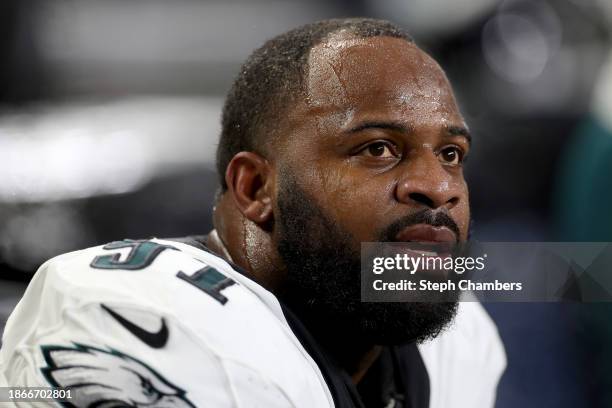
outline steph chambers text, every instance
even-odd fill
[[[419,280],[418,282],[410,280],[404,279],[394,282],[386,282],[379,279],[373,281],[373,289],[377,291],[431,291],[442,292],[459,290],[460,291],[521,291],[523,288],[521,282],[503,282],[496,280],[493,282],[479,282],[463,279],[465,280],[453,281],[449,280],[442,282],[434,282],[424,279]]]

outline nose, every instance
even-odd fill
[[[438,159],[437,155],[431,153],[422,155],[409,161],[402,170],[402,173],[395,192],[397,201],[402,203],[435,209],[443,208],[450,210],[459,204],[462,199],[463,192],[465,188],[465,184],[461,182],[463,179],[456,176],[443,165]]]

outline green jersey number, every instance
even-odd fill
[[[119,253],[98,256],[90,263],[91,267],[99,269],[114,269],[137,270],[143,269],[150,265],[161,252],[167,249],[175,249],[173,246],[159,244],[151,241],[145,241],[126,240],[109,243],[103,249],[111,250],[113,249],[132,248],[125,260],[120,261],[121,254]]]
[[[125,259],[121,261],[121,253],[116,253],[98,256],[90,263],[91,267],[99,269],[109,269],[138,270],[143,269],[150,265],[160,253],[167,249],[177,250],[173,246],[159,244],[151,241],[144,241],[126,240],[109,243],[102,249],[111,250],[115,249],[132,248]],[[219,302],[223,305],[229,300],[220,292],[229,286],[233,285],[235,281],[227,277],[214,268],[207,266],[189,275],[179,270],[176,276],[201,290]]]
[[[213,267],[207,266],[189,275],[181,271],[178,272],[177,277],[189,283],[208,294],[223,305],[228,301],[228,298],[221,293],[223,289],[234,284],[235,281],[227,277]]]

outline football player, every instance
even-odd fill
[[[313,23],[274,37],[253,53],[244,64],[225,101],[217,160],[221,188],[214,208],[214,230],[205,236],[171,240],[120,241],[56,257],[41,266],[8,322],[0,355],[0,386],[51,386],[71,393],[55,400],[67,407],[391,407],[491,407],[494,403],[496,386],[505,366],[505,356],[496,328],[479,303],[368,303],[360,301],[360,243],[375,241],[461,242],[467,240],[470,217],[468,189],[462,172],[472,141],[444,72],[402,29],[384,20],[344,19]]]

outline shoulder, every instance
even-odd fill
[[[233,277],[237,272],[222,259],[211,253],[176,242],[154,239],[148,240],[128,240],[118,241],[61,255],[50,260],[41,266],[35,275],[26,293],[26,297],[32,297],[32,292],[39,291],[42,297],[53,296],[83,302],[93,302],[112,299],[147,304],[159,309],[167,308],[172,309],[179,294],[192,298],[206,299],[212,306],[216,303],[223,305],[228,299],[223,295],[223,291],[236,283]],[[244,300],[244,288],[240,289],[240,285],[236,285],[238,294],[234,296],[236,302]]]
[[[54,311],[45,322],[60,321],[66,313],[72,313],[77,320],[82,311],[109,305],[146,311],[185,323],[200,335],[208,333],[215,336],[232,333],[245,328],[239,324],[228,325],[227,321],[262,321],[277,325],[283,323],[282,315],[276,314],[273,306],[275,299],[273,295],[238,272],[224,260],[209,252],[177,242],[155,239],[145,240],[124,240],[69,253],[53,258],[41,266],[32,280],[14,314],[25,316],[39,316]],[[7,327],[9,332],[16,318],[10,318]]]
[[[31,378],[23,384],[38,384],[42,381],[40,367],[48,367],[51,373],[61,374],[61,364],[81,358],[85,364],[99,364],[116,369],[121,361],[129,361],[134,371],[143,370],[153,377],[159,374],[167,380],[173,379],[197,401],[223,399],[229,405],[244,406],[237,402],[259,389],[271,390],[259,396],[266,406],[289,406],[288,401],[309,401],[324,407],[329,395],[321,380],[320,374],[289,328],[273,295],[238,272],[224,260],[206,251],[177,242],[154,239],[141,241],[120,241],[59,256],[42,265],[8,322],[0,355],[0,370],[10,380]],[[219,389],[218,393],[207,392],[200,384],[207,384],[209,389]],[[91,374],[81,369],[83,377]]]

